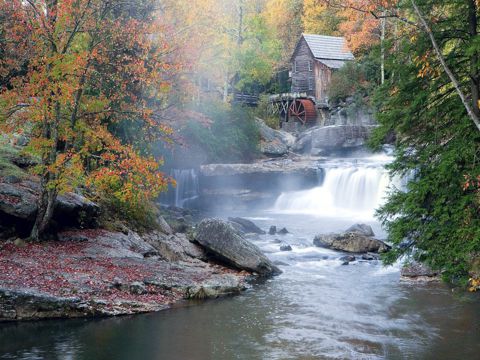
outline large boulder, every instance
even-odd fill
[[[438,281],[439,279],[440,272],[432,269],[428,265],[415,261],[413,261],[404,265],[401,270],[401,277],[403,280],[420,281]]]
[[[251,221],[250,220],[238,217],[229,217],[228,219],[236,229],[239,229],[243,233],[266,234],[266,232],[260,228]]]
[[[261,251],[258,247],[241,236],[231,225],[224,221],[217,219],[205,219],[198,225],[195,239],[201,245],[210,253],[215,257],[237,268],[257,273],[262,276],[270,276],[282,273]]]
[[[262,140],[260,147],[260,151],[265,155],[269,157],[279,157],[288,154],[290,147],[294,145],[296,138],[291,134],[282,130],[276,130],[271,128],[261,119],[257,118],[256,121]]]
[[[350,232],[339,234],[327,234],[317,235],[314,240],[314,245],[325,248],[352,253],[380,253],[387,252],[390,248],[388,245],[381,241],[358,233]]]
[[[327,154],[333,151],[359,147],[365,145],[366,141],[375,127],[371,125],[341,125],[339,126],[336,125],[332,126],[328,126],[317,128],[311,132],[311,143],[312,153],[319,154]]]
[[[40,189],[38,182],[27,180],[13,183],[0,182],[0,218],[13,223],[26,225],[22,229],[26,231],[33,224],[38,208],[38,200]],[[54,210],[53,219],[60,227],[95,227],[100,213],[100,207],[95,203],[89,200],[83,196],[75,193],[65,193],[57,197]]]
[[[33,220],[34,217],[37,210],[37,196],[32,190],[27,187],[22,186],[18,184],[0,183],[0,214],[10,216],[24,220]]]
[[[97,219],[100,213],[100,207],[95,203],[89,200],[83,196],[75,193],[65,193],[57,197],[54,212],[54,219],[64,226],[93,227],[97,226]]]
[[[375,235],[370,225],[358,223],[351,226],[351,227],[346,230],[346,232],[351,232],[361,234],[363,235],[372,237],[375,236]]]

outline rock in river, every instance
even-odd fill
[[[269,229],[269,235],[275,235],[277,233],[277,229],[276,226],[271,226]]]
[[[422,282],[423,281],[427,282],[432,281],[440,281],[440,276],[439,278],[440,273],[439,271],[435,271],[425,264],[420,263],[416,261],[407,264],[402,267],[401,272],[401,279],[403,280],[418,281]]]
[[[375,235],[371,227],[372,226],[370,226],[366,224],[354,224],[349,228],[345,231],[348,232],[358,233],[367,236],[371,236],[369,237],[375,236]]]
[[[292,251],[292,247],[288,244],[282,244],[280,247],[280,251],[284,252],[291,251]]]
[[[285,227],[283,228],[277,232],[277,234],[284,235],[288,234],[289,232]]]
[[[265,231],[261,229],[251,221],[243,218],[237,217],[233,218],[229,216],[228,220],[233,223],[235,223],[234,226],[236,229],[240,228],[241,232],[246,233],[262,234],[266,234],[266,232]],[[238,223],[239,227],[236,226]]]
[[[348,255],[341,257],[339,260],[343,262],[347,262],[347,263],[356,261],[356,260],[355,256],[351,255]]]
[[[282,273],[261,251],[258,247],[239,235],[232,226],[224,221],[217,219],[205,219],[197,226],[196,241],[216,257],[237,268],[257,273],[262,276],[270,276]]]
[[[382,253],[388,251],[390,247],[382,241],[358,233],[348,232],[341,234],[327,234],[317,235],[314,240],[314,245],[334,250],[352,253],[366,253],[370,252],[377,253]]]

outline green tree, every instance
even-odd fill
[[[267,25],[263,17],[258,14],[254,14],[247,18],[247,26],[244,35],[244,40],[237,50],[235,57],[235,61],[238,65],[238,70],[237,74],[239,80],[236,85],[237,89],[247,91],[254,91],[254,86],[266,86],[271,80],[273,76],[281,55],[281,46],[280,41],[276,39],[273,32]]]
[[[393,54],[387,61],[387,68],[393,76],[377,91],[376,102],[378,109],[377,118],[381,126],[376,133],[372,143],[379,145],[388,134],[395,133],[397,138],[395,160],[390,166],[391,174],[409,178],[406,189],[393,189],[385,205],[379,209],[378,215],[387,229],[394,247],[387,259],[391,262],[405,254],[410,254],[444,272],[445,277],[451,280],[465,278],[470,269],[472,260],[480,253],[480,135],[466,110],[457,88],[445,68],[453,69],[458,85],[474,109],[478,107],[478,53],[480,49],[477,33],[477,18],[479,14],[475,1],[454,0],[446,2],[425,0],[414,2],[422,14],[429,14],[424,20],[430,24],[431,35],[420,27],[413,27],[408,23],[398,32],[402,34],[388,53]],[[402,10],[413,17],[417,14],[410,1],[402,3]],[[441,57],[433,47],[432,36],[437,44]]]

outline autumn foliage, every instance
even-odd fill
[[[167,178],[159,171],[160,161],[148,156],[148,143],[167,134],[169,130],[156,119],[155,112],[165,104],[173,74],[180,68],[170,54],[171,46],[166,40],[167,29],[155,16],[153,2],[137,1],[127,3],[99,0],[19,1],[0,0],[0,12],[5,19],[0,28],[2,59],[0,63],[0,115],[2,130],[7,133],[26,132],[31,139],[28,150],[42,158],[35,170],[41,181],[42,192],[39,201],[39,211],[32,237],[37,238],[47,230],[54,200],[59,193],[84,185],[89,186],[93,194],[103,193],[125,203],[137,204],[153,198],[167,186]],[[129,126],[136,129],[133,137],[122,137],[122,130]]]

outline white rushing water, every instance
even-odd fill
[[[180,207],[184,207],[188,201],[198,198],[199,192],[199,183],[197,174],[194,169],[174,169],[173,172],[173,176],[177,183],[175,190],[175,206]]]
[[[351,163],[333,167],[326,167],[324,180],[321,186],[308,190],[283,193],[277,200],[273,208],[274,212],[297,214],[306,214],[331,217],[347,217],[352,216],[364,218],[371,218],[376,210],[383,202],[390,183],[389,175],[382,164],[364,165],[358,165]]]
[[[177,207],[188,207],[188,203],[198,198],[200,193],[199,186],[199,182],[197,172],[193,169],[171,169],[170,175],[176,182],[176,187],[171,186],[166,194],[163,194],[161,198],[161,203],[165,205],[173,205]]]

